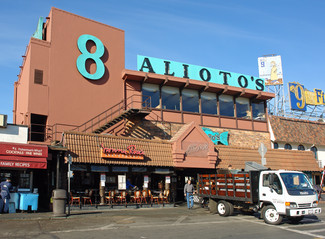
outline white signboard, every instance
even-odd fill
[[[281,85],[283,84],[283,80],[282,65],[281,56],[277,55],[279,56],[273,56],[259,57],[258,60],[259,73],[259,77],[265,79],[265,85]]]
[[[148,188],[149,180],[149,179],[148,175],[145,175],[144,177],[144,181],[143,188]]]
[[[101,173],[100,176],[100,185],[104,187],[105,187],[106,179],[106,174],[105,173]]]
[[[171,180],[170,176],[166,176],[165,181],[166,184],[168,184],[172,181]]]
[[[118,190],[126,190],[126,175],[118,175]]]

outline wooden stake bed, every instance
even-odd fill
[[[205,197],[212,198],[233,200],[238,201],[242,201],[248,203],[253,203],[251,182],[251,178],[249,173],[243,173],[241,174],[198,174],[198,187],[197,191],[200,197]]]

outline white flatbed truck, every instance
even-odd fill
[[[262,217],[266,223],[276,225],[282,222],[283,217],[287,217],[292,223],[298,223],[306,215],[313,215],[321,213],[321,208],[318,207],[318,199],[317,194],[307,177],[304,173],[296,171],[276,170],[278,171],[265,170],[244,172],[234,174],[198,174],[198,187],[197,191],[199,196],[206,200],[214,200],[217,204],[217,211],[220,216],[227,216],[232,215],[235,207],[245,210],[260,211]]]

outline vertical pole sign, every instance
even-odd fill
[[[265,154],[266,154],[267,150],[266,146],[262,143],[261,143],[258,149],[258,151],[261,156],[261,162],[264,167],[266,164],[266,158],[264,158]]]
[[[71,180],[72,174],[73,172],[71,170],[72,158],[70,154],[68,156],[68,215],[70,215],[70,198],[71,194],[70,196],[71,188]]]

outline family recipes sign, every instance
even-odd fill
[[[243,88],[262,91],[265,91],[265,83],[264,79],[257,78],[252,76],[246,75],[215,69],[193,65],[182,63],[166,60],[150,57],[138,55],[137,58],[137,69],[144,72],[160,74],[168,76],[173,76],[183,78],[203,81],[220,84]]]
[[[101,157],[104,158],[110,158],[123,159],[142,160],[144,159],[144,152],[141,150],[137,150],[135,145],[131,145],[129,146],[125,149],[116,149],[112,148],[104,147],[103,143],[101,146]]]

